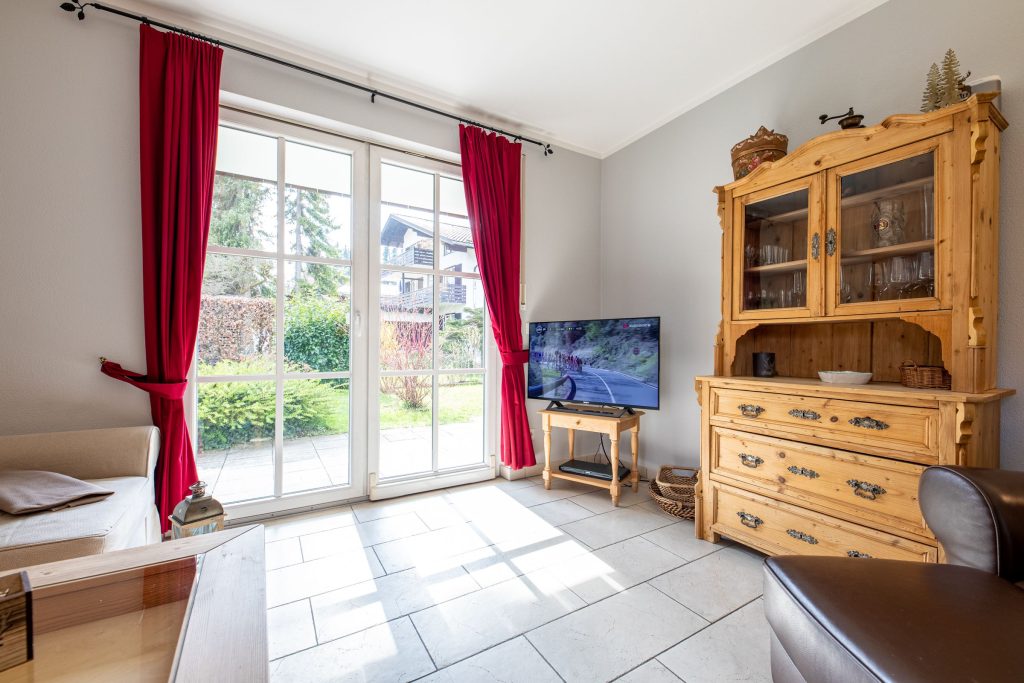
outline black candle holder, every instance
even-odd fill
[[[753,373],[755,377],[772,377],[776,376],[776,364],[775,353],[771,352],[755,352],[753,355]]]

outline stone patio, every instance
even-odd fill
[[[202,451],[196,457],[200,478],[207,483],[214,496],[224,504],[272,496],[274,475],[273,447],[270,439],[220,450]],[[349,437],[346,433],[284,440],[283,492],[290,493],[349,484]],[[380,434],[380,478],[387,478],[429,471],[431,466],[431,431],[429,427],[385,429]],[[482,420],[441,426],[438,433],[439,467],[443,469],[479,463],[483,458],[483,429]]]

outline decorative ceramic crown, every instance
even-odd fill
[[[762,125],[754,134],[734,145],[731,149],[731,154],[734,158],[746,153],[762,149],[777,149],[785,152],[788,148],[788,138],[786,135],[767,129]]]

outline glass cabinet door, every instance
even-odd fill
[[[838,194],[837,220],[825,235],[827,256],[839,259],[838,273],[830,299],[833,310],[849,306],[857,310],[910,310],[934,307],[938,304],[936,286],[936,156],[940,150],[933,149],[893,162],[845,174],[840,170],[835,187]]]
[[[809,212],[813,197],[812,187],[806,186],[769,198],[742,201],[738,248],[740,252],[735,256],[736,270],[743,274],[737,280],[739,317],[758,318],[801,316],[809,314],[809,278],[815,277],[809,271],[809,251],[820,249],[820,244],[809,246],[811,230]]]

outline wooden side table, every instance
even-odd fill
[[[640,418],[644,413],[639,411],[623,416],[613,415],[610,410],[608,415],[585,414],[556,410],[541,410],[544,439],[545,465],[543,476],[545,489],[550,489],[552,477],[608,489],[614,506],[618,506],[620,495],[620,482],[618,478],[618,464],[620,435],[624,432],[631,432],[632,470],[628,484],[632,484],[634,492],[639,491],[639,466],[638,468]],[[553,469],[551,459],[551,431],[553,427],[568,429],[568,461],[574,460],[575,432],[578,430],[609,435],[611,445],[610,457],[612,470],[612,480],[608,481],[560,471],[557,466]]]

